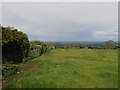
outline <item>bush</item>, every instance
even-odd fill
[[[3,63],[6,61],[10,62],[11,60],[14,64],[15,63],[21,62],[24,57],[28,57],[29,55],[29,47],[30,47],[28,38],[26,34],[21,31],[18,31],[18,30],[11,27],[2,27],[2,51],[3,57],[2,55],[3,61]]]
[[[18,67],[16,65],[7,63],[6,64],[2,66],[2,80],[4,80],[11,75],[17,74],[15,73],[19,71],[20,71]]]
[[[25,58],[27,57],[25,57],[22,62],[25,63],[29,60],[30,60],[30,57]]]
[[[37,44],[38,45],[42,45],[42,46],[41,50],[40,55],[46,52],[47,52],[48,48],[48,45],[47,44],[43,42],[38,40],[33,40],[35,41],[30,41],[31,46],[31,50],[33,50],[33,47],[35,50]]]

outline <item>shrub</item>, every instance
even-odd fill
[[[21,70],[15,65],[13,64],[6,63],[6,64],[2,66],[2,80],[4,80],[11,75],[17,74],[15,73]]]
[[[35,50],[37,44],[38,45],[42,45],[42,46],[41,50],[40,55],[46,52],[48,48],[48,45],[47,44],[43,42],[38,40],[33,40],[35,41],[30,41],[31,46],[31,50],[33,50],[33,47]]]
[[[11,60],[14,64],[15,63],[21,62],[24,57],[28,57],[29,53],[29,45],[30,47],[29,42],[27,35],[21,31],[18,31],[18,30],[11,27],[2,27],[2,51],[3,57],[2,55],[3,61],[3,63],[6,61],[10,62]]]

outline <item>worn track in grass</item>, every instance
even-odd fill
[[[35,69],[42,70],[44,69],[37,66],[38,62],[39,61],[35,62],[31,62],[27,63],[26,68],[22,71],[15,73],[15,74],[8,77],[0,83],[2,83],[2,86],[4,86],[4,84],[8,83],[10,81],[15,78],[19,78],[19,74],[23,73],[31,69]]]

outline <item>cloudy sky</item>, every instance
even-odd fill
[[[58,3],[52,2],[15,2],[3,2],[2,5],[2,24],[3,26],[7,26],[9,25],[14,27],[24,32],[28,35],[29,39],[29,40],[33,40],[52,41],[100,41],[113,40],[117,41],[118,37],[118,28],[117,30],[118,24],[118,3],[116,2],[90,2],[56,2]]]

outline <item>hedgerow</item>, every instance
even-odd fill
[[[4,64],[7,60],[7,62],[18,63],[22,61],[22,59],[29,56],[29,47],[30,47],[28,38],[26,34],[21,31],[17,31],[19,30],[12,28],[14,27],[3,27],[2,25],[2,59]]]

